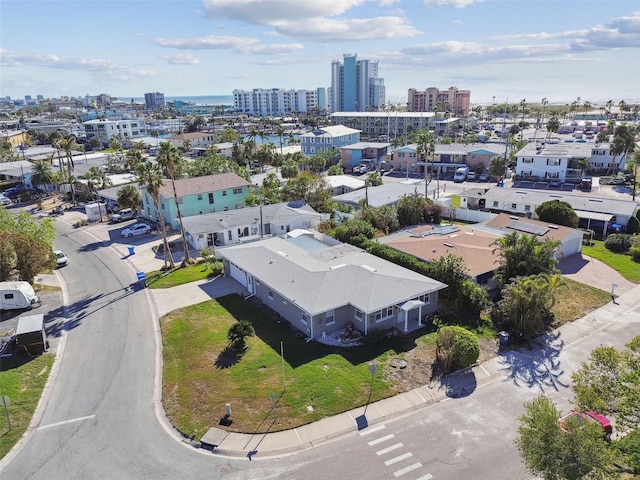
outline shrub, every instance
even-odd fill
[[[625,234],[613,234],[608,236],[605,242],[605,247],[609,250],[615,253],[626,253],[630,248],[632,244],[632,239],[631,235]]]
[[[640,233],[640,220],[639,220],[635,217],[630,217],[626,229],[627,233],[631,234],[635,234]]]
[[[476,335],[463,327],[455,326],[446,326],[441,328],[438,332],[436,343],[436,355],[437,359],[442,365],[444,373],[447,374],[453,371],[468,367],[477,361],[480,351],[479,341]]]
[[[629,249],[629,253],[631,256],[633,261],[639,263],[640,263],[640,247],[634,246],[633,246]]]

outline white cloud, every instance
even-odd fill
[[[290,53],[301,50],[305,47],[301,44],[273,44],[263,45],[247,46],[246,48],[242,48],[238,49],[238,53],[244,53],[256,55],[273,55]]]
[[[161,37],[155,38],[152,42],[159,46],[171,48],[197,50],[204,49],[208,50],[213,49],[237,49],[258,43],[258,39],[244,37],[222,36],[212,36],[187,38],[172,39]]]
[[[397,17],[378,17],[369,19],[346,19],[342,20],[321,18],[309,19],[301,23],[281,23],[273,24],[277,31],[296,38],[326,42],[357,41],[414,36],[420,33],[417,29],[407,24],[404,20]]]
[[[423,4],[427,7],[452,6],[456,8],[463,8],[470,5],[474,3],[481,3],[485,0],[424,0]]]
[[[167,63],[177,65],[183,64],[190,65],[195,65],[200,64],[200,60],[196,57],[189,53],[183,53],[185,54],[166,55],[162,55],[160,58],[166,61]]]
[[[306,19],[311,18],[330,17],[343,14],[352,8],[365,4],[365,0],[316,0],[312,1],[288,0],[205,0],[203,5],[206,11],[210,16],[227,18],[257,25],[272,25],[272,22],[288,20],[294,22],[302,22]]]
[[[91,72],[100,72],[113,78],[152,77],[157,75],[155,71],[134,68],[130,66],[118,64],[109,60],[86,58],[63,58],[50,54],[40,54],[24,53],[0,49],[0,65],[4,67],[19,66],[33,66],[69,70],[81,70]]]
[[[408,20],[400,16],[384,16],[368,18],[338,18],[353,8],[363,5],[366,0],[317,0],[313,1],[285,0],[272,1],[266,0],[206,0],[204,5],[207,12],[214,17],[223,17],[252,24],[273,27],[278,34],[301,39],[330,42],[372,40],[414,36],[420,33]],[[396,0],[381,0],[380,5],[384,7],[392,5]]]

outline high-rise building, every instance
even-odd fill
[[[281,115],[301,113],[305,114],[320,110],[324,110],[325,97],[323,88],[319,88],[315,90],[287,90],[276,88],[271,89],[233,90],[234,102],[234,108],[236,112],[266,116],[271,115]]]
[[[423,91],[418,91],[412,88],[408,90],[408,97],[407,108],[409,112],[433,112],[438,111],[443,112],[448,111],[454,115],[459,116],[468,116],[470,111],[470,90],[460,90],[456,87],[451,87],[447,90],[440,90],[435,87],[430,87]]]
[[[332,112],[345,111],[377,111],[385,102],[385,93],[384,80],[378,77],[378,62],[369,60],[357,60],[357,54],[344,54],[342,64],[339,60],[332,61],[330,97],[330,108]]]
[[[145,93],[144,98],[145,96],[145,103],[147,109],[151,109],[160,108],[165,106],[165,98],[163,93],[158,92],[152,93]]]

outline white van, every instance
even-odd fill
[[[25,281],[14,281],[10,282],[0,282],[0,310],[30,309],[40,305],[41,301],[30,284]]]

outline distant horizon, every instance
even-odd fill
[[[207,88],[230,95],[234,89],[249,90],[256,88],[310,89],[331,87],[331,64],[349,54],[375,62],[379,78],[384,80],[387,103],[406,104],[408,88],[445,90],[452,86],[470,91],[473,105],[499,103],[538,103],[545,97],[554,105],[570,104],[578,98],[593,103],[612,101],[638,102],[637,60],[640,56],[640,8],[637,1],[619,0],[577,2],[573,0],[540,1],[468,0],[360,0],[297,2],[290,0],[165,0],[158,6],[147,1],[119,2],[68,0],[63,2],[35,0],[2,0],[0,64],[0,96],[22,97],[20,93],[77,96],[79,92],[106,92],[115,97],[127,98],[124,93],[167,92],[193,97]],[[24,32],[51,32],[51,25],[61,26],[51,35],[29,35]],[[110,34],[100,34],[106,25]]]
[[[225,105],[233,105],[233,94],[229,94],[179,95],[169,95],[165,94],[165,101],[185,100],[211,98],[222,98],[230,100],[229,103],[222,103]],[[624,100],[629,105],[640,105],[640,98],[634,99],[627,99],[623,98],[617,99],[610,97],[599,100],[595,100],[585,99],[580,101],[580,107],[587,101],[593,106],[605,105],[608,101],[612,101],[614,108],[618,106],[619,102]],[[133,99],[135,103],[145,103],[145,96],[124,96],[112,95],[106,92],[100,92],[120,101],[129,101]],[[519,104],[521,100],[513,101],[506,99],[500,101],[496,98],[496,102],[473,102],[473,92],[471,92],[472,99],[471,106],[484,105],[502,105],[506,103],[511,104]],[[577,97],[569,100],[549,101],[548,106],[562,106],[569,105],[575,101]],[[65,96],[79,98],[84,98],[85,95],[80,96],[68,95],[61,95],[57,97],[50,97],[44,96],[45,99],[53,99]],[[527,105],[541,105],[542,98],[538,101],[526,101]],[[196,103],[196,105],[221,104],[219,101],[218,102],[206,103],[207,102]],[[408,100],[392,103],[395,105],[406,105]],[[12,100],[17,99],[24,99],[24,95],[19,97],[11,97]],[[41,94],[25,94],[31,95],[32,99]],[[90,95],[88,96],[96,96],[101,94]]]

